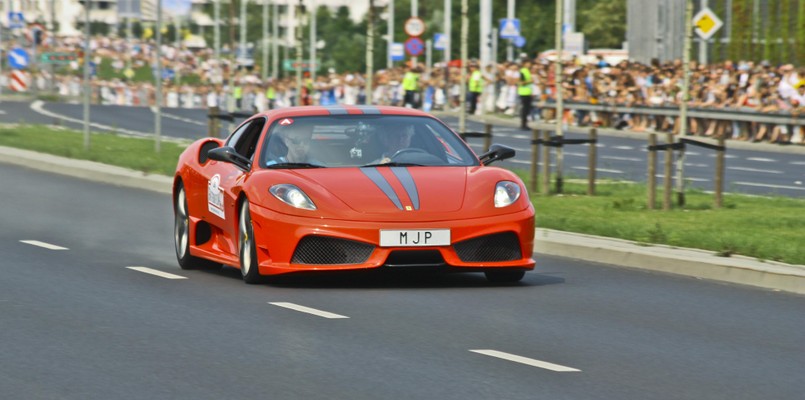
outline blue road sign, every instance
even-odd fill
[[[425,46],[423,41],[418,37],[410,37],[405,43],[405,50],[410,56],[415,57],[422,55]]]
[[[446,35],[442,33],[435,33],[434,36],[434,49],[439,50],[445,50],[447,45],[447,39],[448,39]]]
[[[520,19],[501,19],[499,29],[499,37],[503,39],[515,39],[519,36],[521,36],[520,23]]]
[[[10,11],[8,14],[8,29],[18,29],[24,27],[25,21],[22,12],[18,12]]]
[[[517,37],[513,39],[513,41],[514,46],[521,48],[526,45],[526,40],[524,37],[520,36]]]
[[[14,69],[23,69],[27,68],[30,63],[30,58],[27,52],[22,48],[17,47],[11,50],[8,54],[8,62],[10,67]]]
[[[401,61],[405,59],[405,52],[404,45],[401,43],[392,43],[391,50],[391,60],[394,61]]]
[[[89,62],[90,76],[96,76],[97,74],[97,64],[94,62],[91,61]]]
[[[162,73],[162,79],[165,80],[171,80],[175,79],[175,71],[172,69],[167,68],[163,68]]]

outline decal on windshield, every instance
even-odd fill
[[[225,219],[224,207],[223,206],[224,201],[223,190],[220,186],[220,175],[216,174],[210,180],[208,184],[208,210],[215,215],[221,218]]]
[[[284,126],[290,125],[294,123],[293,119],[289,118],[285,118],[280,121],[279,125]]]

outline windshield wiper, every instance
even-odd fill
[[[316,164],[306,163],[282,162],[284,163],[278,163],[269,165],[265,168],[275,169],[288,168],[288,169],[295,168],[325,168],[325,166]]]
[[[423,164],[411,163],[389,162],[385,163],[380,163],[363,165],[359,166],[362,168],[377,167],[401,167],[420,166],[424,166]]]

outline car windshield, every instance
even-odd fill
[[[262,168],[284,168],[418,166],[470,166],[479,165],[477,158],[469,147],[445,125],[434,118],[413,116],[381,115],[331,115],[327,116],[316,116],[280,118],[271,125],[267,134],[260,159]]]

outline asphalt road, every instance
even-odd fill
[[[435,398],[444,399],[794,399],[805,393],[805,322],[802,296],[537,255],[538,267],[516,286],[492,286],[479,274],[376,273],[298,277],[256,287],[242,284],[237,270],[227,267],[217,271],[181,271],[176,264],[172,241],[172,215],[169,195],[116,187],[0,164],[0,187],[4,187],[0,219],[0,267],[4,275],[0,282],[0,387],[5,398],[128,399],[156,398],[387,399]]]
[[[725,191],[762,195],[780,195],[792,197],[805,197],[805,149],[798,146],[784,147],[773,145],[740,146],[730,143],[726,157]],[[645,182],[647,174],[647,141],[643,138],[613,136],[602,133],[599,137],[597,171],[598,178]],[[83,129],[83,106],[79,104],[45,103],[40,105],[18,102],[2,102],[0,106],[0,122],[56,123],[76,129]],[[155,128],[154,114],[148,107],[92,106],[90,115],[93,130],[101,131],[118,130],[137,135],[152,135]],[[196,139],[207,135],[206,109],[168,109],[163,111],[162,136],[170,138]],[[708,191],[714,190],[715,152],[704,148],[690,146],[686,152],[684,176],[688,186]],[[495,142],[510,146],[518,150],[515,159],[501,163],[510,168],[529,169],[531,157],[530,133],[498,123],[493,130]],[[564,176],[568,179],[576,178],[585,179],[588,173],[587,144],[565,147]],[[664,153],[658,156],[657,185],[662,188]],[[483,150],[482,139],[469,139],[471,145],[478,154]],[[483,131],[484,127],[481,123],[469,121],[467,131]],[[458,130],[458,120],[454,117],[444,117],[447,123]],[[227,135],[229,124],[223,123],[221,135]],[[660,133],[658,140],[662,144],[666,136]],[[552,171],[556,169],[554,156],[551,161]],[[587,138],[574,134],[567,134],[568,137]]]

